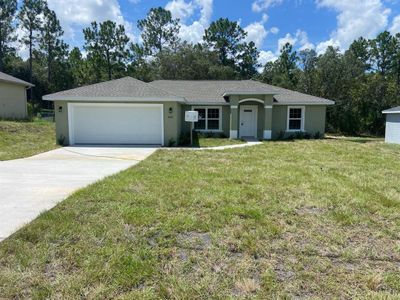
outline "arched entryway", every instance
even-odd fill
[[[259,127],[264,121],[259,119],[263,117],[262,113],[264,106],[264,101],[260,99],[252,98],[248,98],[239,101],[239,138],[252,139],[260,139],[259,129],[263,127]]]

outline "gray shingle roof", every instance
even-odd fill
[[[280,104],[314,104],[331,105],[335,103],[333,101],[293,91],[251,80],[196,80],[192,81],[180,80],[160,80],[149,83],[158,88],[168,91],[185,98],[190,103],[226,103],[223,95],[240,94],[244,95],[249,94],[255,95],[258,94],[274,94],[275,103]]]
[[[0,81],[5,82],[12,83],[20,85],[27,87],[33,87],[34,85],[32,84],[17,78],[2,72],[0,72]]]
[[[159,89],[149,84],[131,77],[126,77],[109,81],[90,85],[64,91],[44,96],[43,100],[93,100],[116,101],[141,99],[142,100],[179,100],[183,101],[182,97],[178,97],[167,91]]]
[[[400,113],[400,106],[396,106],[398,107],[395,107],[382,111],[383,114],[398,113]]]
[[[190,103],[226,103],[223,95],[236,94],[273,94],[277,92],[273,87],[267,86],[258,82],[250,80],[245,80],[241,81],[237,80],[165,80],[158,80],[150,83],[152,85],[158,88],[168,91],[185,98]]]
[[[335,103],[329,100],[300,93],[251,80],[160,80],[146,83],[131,77],[124,77],[124,78],[81,87],[44,96],[43,100],[69,100],[74,101],[85,100],[89,101],[93,100],[112,101],[149,101],[153,100],[180,101],[195,104],[226,104],[225,96],[236,94],[245,95],[260,95],[267,94],[274,95],[275,104],[315,104],[330,105]]]

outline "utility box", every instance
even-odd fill
[[[188,122],[198,122],[198,111],[186,111],[185,114],[185,121]]]

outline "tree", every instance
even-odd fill
[[[258,72],[258,68],[262,66],[258,61],[259,56],[259,52],[253,41],[248,43],[244,43],[238,46],[239,52],[238,61],[240,76],[243,79],[249,79],[254,77]]]
[[[217,53],[208,49],[205,45],[199,44],[193,45],[185,42],[179,45],[179,46],[175,51],[169,50],[165,50],[157,55],[153,65],[155,77],[161,79],[185,79],[189,80],[226,79],[237,79],[237,74],[236,70],[228,66],[222,66],[219,61]]]
[[[240,26],[237,22],[233,22],[225,18],[221,18],[211,23],[208,29],[206,29],[203,39],[208,45],[218,53],[221,64],[225,66],[234,66],[237,53],[240,51],[240,45],[243,44],[243,41],[247,34]]]
[[[87,28],[83,30],[85,41],[84,49],[88,52],[88,58],[92,59],[96,66],[99,66],[105,65],[108,79],[110,81],[113,77],[113,72],[121,71],[125,69],[125,62],[128,57],[128,51],[127,47],[130,39],[126,36],[124,25],[118,25],[114,22],[110,21],[106,21],[98,25],[96,22],[92,22],[91,27]],[[100,65],[96,64],[100,62]]]
[[[275,72],[275,66],[274,62],[270,61],[266,63],[263,69],[263,72],[260,74],[259,79],[261,81],[268,84],[272,84],[274,80]]]
[[[146,82],[150,82],[154,79],[153,75],[154,71],[154,68],[151,61],[146,60],[146,49],[142,45],[136,44],[131,43],[129,47],[130,48],[129,55],[129,59],[131,63],[128,65],[127,72],[130,76]]]
[[[297,52],[293,50],[293,46],[289,43],[286,43],[280,51],[280,55],[278,59],[275,63],[277,71],[279,75],[274,83],[286,88],[294,89],[297,85],[297,81],[296,72],[298,71],[297,64],[298,59]]]
[[[156,8],[152,8],[147,15],[145,19],[139,20],[137,24],[139,29],[142,31],[141,35],[145,49],[151,54],[155,54],[159,52],[162,52],[164,48],[175,48],[179,41],[178,35],[180,30],[179,19],[173,19],[170,11],[168,11],[161,7]]]
[[[91,77],[90,71],[88,67],[88,62],[84,59],[80,50],[78,47],[74,47],[70,52],[68,58],[68,63],[70,70],[72,78],[72,83],[73,87],[77,87],[82,86],[91,82],[92,82]]]
[[[318,58],[317,57],[317,53],[313,50],[308,49],[300,51],[299,56],[300,64],[303,72],[302,73],[299,80],[299,89],[304,92],[311,94],[315,92],[316,70],[316,66]]]
[[[18,17],[20,25],[25,32],[24,36],[22,37],[21,42],[28,47],[29,51],[29,79],[31,83],[33,78],[32,64],[33,66],[32,56],[34,48],[38,39],[38,33],[41,28],[41,24],[43,13],[46,3],[42,0],[24,0],[23,4],[19,12]]]
[[[397,88],[397,92],[399,96],[400,94],[400,33],[397,33],[395,37],[396,46],[395,46],[394,65],[394,70],[393,70],[396,80]]]
[[[363,67],[364,71],[366,71],[370,70],[371,66],[371,51],[370,46],[371,46],[369,41],[362,37],[358,38],[360,39],[354,41],[350,46],[348,51],[356,58],[358,64],[359,64]]]
[[[15,41],[16,38],[13,34],[15,30],[12,23],[17,10],[17,0],[0,0],[0,71],[4,71],[4,67],[5,61],[6,56],[13,52],[14,49],[10,45],[11,42]]]
[[[396,50],[396,40],[388,31],[384,31],[378,35],[375,39],[371,41],[372,55],[377,71],[383,76],[384,76],[391,72],[394,66],[394,58]]]
[[[47,79],[51,84],[52,80],[52,70],[55,59],[60,61],[64,60],[67,55],[68,50],[68,46],[63,42],[62,37],[64,33],[62,29],[59,21],[54,11],[50,10],[47,6],[44,10],[44,15],[43,26],[41,30],[41,34],[39,38],[39,46],[46,60],[47,75]]]

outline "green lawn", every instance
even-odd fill
[[[198,147],[204,148],[213,147],[223,146],[241,144],[245,143],[245,141],[237,139],[221,138],[200,136],[198,139],[197,143],[196,143]]]
[[[0,244],[0,298],[115,299],[157,299],[298,298],[344,298],[397,299],[400,289],[400,147],[374,140],[354,139],[308,140],[290,142],[269,142],[258,146],[220,151],[159,151],[137,166],[83,189]]]
[[[26,122],[4,121],[0,121],[0,161],[21,158],[30,156],[56,148],[57,146],[55,142],[55,128],[54,123],[43,121]]]

